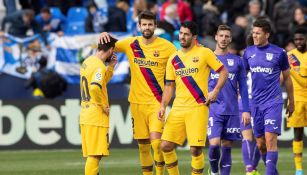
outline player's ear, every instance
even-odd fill
[[[266,38],[268,39],[270,37],[270,33],[266,33]]]
[[[215,36],[215,41],[217,41],[217,33]]]

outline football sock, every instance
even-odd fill
[[[303,145],[303,141],[293,141],[293,148],[294,158],[295,166],[296,170],[303,170],[302,165],[302,157]]]
[[[192,156],[191,167],[192,165],[192,175],[196,175],[203,174],[204,166],[205,163],[204,158],[204,154],[202,153],[198,156]]]
[[[85,167],[85,175],[97,175],[99,172],[99,162],[100,160],[94,157],[89,156],[88,158],[87,156]]]
[[[174,150],[170,152],[163,152],[164,159],[166,164],[167,172],[168,170],[169,175],[179,175],[178,163],[177,156],[175,150]]]
[[[220,158],[220,146],[209,146],[208,154],[209,158],[210,168],[211,166],[211,172],[214,173],[218,173],[218,165]]]
[[[139,147],[140,161],[142,168],[143,175],[152,175],[153,173],[153,161],[151,153],[151,145],[149,144],[138,144]]]
[[[220,174],[223,175],[229,175],[231,170],[232,163],[231,150],[233,148],[229,147],[226,147],[222,146],[222,154],[220,164]]]
[[[162,152],[160,145],[161,145],[161,141],[160,139],[156,139],[151,141],[151,145],[153,150],[154,156],[155,167],[156,171],[156,175],[164,175],[164,166],[165,164]]]

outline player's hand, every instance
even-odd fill
[[[104,108],[105,115],[106,113],[108,117],[109,116],[109,112],[110,110],[109,106],[107,106],[105,107]]]
[[[102,44],[110,42],[110,34],[106,32],[102,32],[99,37],[99,42],[103,43]]]
[[[117,58],[117,56],[114,52],[111,59],[110,63],[109,61],[109,66],[113,67],[114,68],[118,61]]]
[[[251,117],[249,112],[243,112],[242,115],[242,121],[245,127],[247,125],[251,122]]]
[[[210,92],[209,91],[208,95],[205,105],[209,106],[211,102],[213,102],[217,99],[217,95],[218,95],[217,91],[214,90]]]
[[[290,118],[291,117],[293,113],[295,108],[294,103],[295,102],[289,102],[286,110],[287,117]]]
[[[165,108],[163,107],[161,107],[158,113],[158,120],[163,121],[164,119],[165,112]]]

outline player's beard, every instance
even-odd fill
[[[113,54],[112,54],[107,58],[106,58],[105,62],[108,63],[111,61]]]
[[[189,48],[191,46],[192,40],[193,39],[189,40],[186,40],[185,43],[180,43],[180,46],[183,48]]]
[[[301,52],[305,52],[306,51],[306,47],[307,45],[306,44],[302,44],[302,45],[297,46],[297,49]]]
[[[150,39],[153,35],[154,33],[155,32],[148,29],[143,31],[142,32],[142,36],[147,39]],[[146,31],[147,33],[148,34],[145,33]]]

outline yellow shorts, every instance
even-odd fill
[[[204,106],[198,106],[196,107],[173,107],[170,112],[168,116],[162,136],[162,140],[164,140],[176,143],[180,145],[184,143],[186,137],[190,146],[205,146],[207,132],[208,116],[208,107]]]
[[[138,104],[130,103],[132,118],[132,125],[133,129],[134,139],[149,139],[150,137],[150,133],[153,132],[157,132],[162,133],[163,127],[163,122],[159,121],[157,115],[160,108],[160,104],[155,105],[145,104]]]
[[[287,127],[306,127],[307,125],[307,102],[295,101],[295,110],[291,117],[287,119]]]
[[[109,128],[105,127],[90,125],[80,124],[81,133],[82,147],[83,156],[85,157],[98,155],[105,156],[109,156]]]

